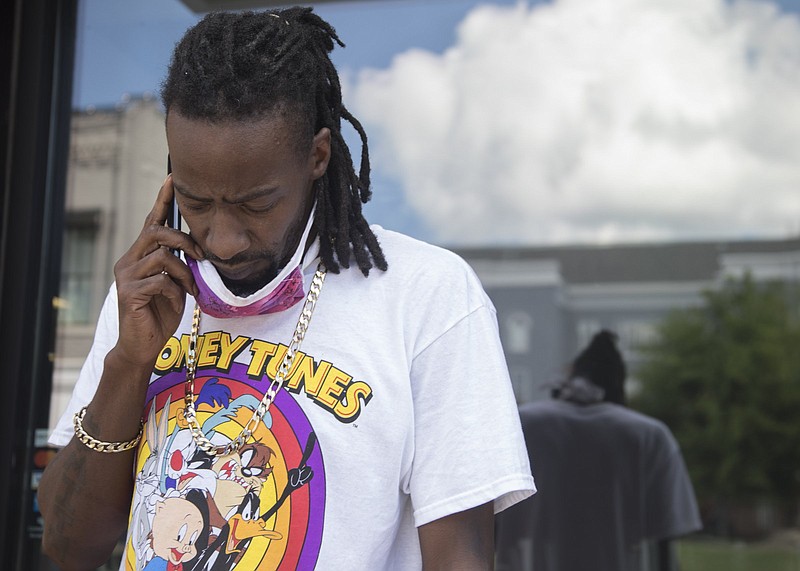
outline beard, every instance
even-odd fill
[[[294,221],[287,234],[287,238],[280,252],[264,250],[249,252],[244,252],[224,261],[208,251],[205,251],[206,260],[215,265],[219,264],[242,265],[248,263],[257,263],[261,265],[267,262],[266,267],[246,277],[239,279],[226,278],[220,271],[219,274],[221,279],[230,292],[239,297],[246,297],[256,292],[273,280],[290,261],[298,247],[307,221],[307,217],[303,217]]]

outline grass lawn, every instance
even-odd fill
[[[794,549],[787,547],[771,547],[728,542],[716,540],[704,540],[688,539],[678,542],[678,551],[681,571],[800,571],[800,549]]]

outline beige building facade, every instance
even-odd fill
[[[57,302],[59,313],[50,416],[50,427],[65,408],[80,369],[92,342],[95,323],[113,277],[113,267],[116,261],[136,239],[166,174],[167,152],[164,124],[165,117],[159,102],[153,97],[130,98],[116,108],[87,110],[73,113],[67,187],[66,219],[62,265],[61,294]]]

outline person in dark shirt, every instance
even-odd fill
[[[499,515],[496,523],[498,571],[636,571],[655,568],[646,562],[656,560],[659,571],[674,569],[675,563],[669,540],[700,529],[701,523],[694,493],[678,444],[667,426],[657,420],[625,407],[626,366],[616,344],[617,338],[613,332],[604,330],[595,335],[589,344],[574,360],[566,380],[553,390],[553,398],[521,405],[520,412],[527,447],[539,493]]]

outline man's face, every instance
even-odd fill
[[[277,114],[249,121],[230,121],[216,122],[188,119],[173,110],[168,113],[167,136],[173,173],[173,183],[180,210],[190,229],[192,236],[205,252],[208,260],[214,264],[227,287],[235,294],[245,296],[259,289],[274,278],[291,257],[298,245],[313,203],[313,181],[324,174],[330,154],[330,132],[324,128],[315,136],[307,152],[298,151],[291,129],[291,122]]]

